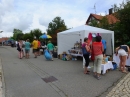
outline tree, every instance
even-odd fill
[[[127,43],[130,39],[130,25],[129,27],[130,19],[130,0],[127,0],[125,4],[123,1],[121,5],[120,3],[120,7],[115,8],[118,9],[118,10],[115,15],[120,21],[116,23],[116,24],[113,29],[115,31],[115,35],[116,41],[120,42],[120,44],[122,44]]]
[[[42,31],[39,29],[35,29],[30,31],[30,35],[34,38],[35,36],[38,40],[41,35],[42,35]]]
[[[33,40],[33,35],[32,37],[31,33],[25,33],[23,37],[24,41],[25,40],[29,39],[31,43]]]
[[[61,17],[56,17],[52,20],[53,21],[49,23],[48,28],[46,31],[48,32],[46,33],[52,36],[51,42],[52,41],[55,45],[57,42],[57,33],[61,32],[62,31],[67,30],[67,26],[65,24],[64,20],[61,19]]]
[[[99,26],[98,21],[94,19],[94,21],[93,19],[89,25],[91,26],[98,27]]]
[[[107,16],[104,16],[101,20],[99,24],[99,27],[105,29],[110,29],[110,24],[108,22]]]
[[[19,39],[23,39],[23,35],[24,35],[21,30],[17,29],[14,29],[13,32],[13,39],[18,40]]]
[[[61,17],[56,17],[51,21],[53,22],[50,22],[48,26],[47,33],[48,34],[50,35],[55,34],[56,30],[60,31],[58,32],[63,31],[67,29],[67,25],[66,27],[64,20],[61,19]]]

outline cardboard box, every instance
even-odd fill
[[[73,57],[69,54],[67,54],[66,58],[67,60],[71,60],[72,58]]]
[[[107,59],[110,61],[113,61],[113,57],[111,57]]]
[[[60,54],[59,57],[59,59],[62,59],[62,54]]]

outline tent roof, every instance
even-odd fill
[[[90,31],[91,33],[95,32],[100,33],[112,33],[113,31],[103,29],[99,28],[86,25],[82,25],[77,27],[61,32],[57,34],[64,34],[76,32],[81,31]]]

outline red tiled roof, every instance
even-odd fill
[[[8,37],[2,37],[1,39],[0,37],[0,42],[5,41],[9,39]]]
[[[113,24],[119,21],[114,15],[110,14],[111,15],[106,15],[107,19],[108,19],[108,23],[111,24]]]
[[[104,17],[103,16],[95,14],[91,14],[95,19],[100,20]]]
[[[106,15],[107,19],[108,19],[108,23],[111,24],[113,24],[117,22],[118,21],[120,21],[112,14],[108,15]],[[87,21],[86,22],[87,25],[89,20],[92,16],[93,17],[98,20],[100,20],[104,17],[106,16],[103,16],[95,14],[90,14],[90,15]]]

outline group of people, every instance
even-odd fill
[[[91,57],[94,62],[94,69],[93,67],[94,77],[98,79],[98,80],[102,77],[100,76],[101,74],[101,66],[103,58],[104,56],[105,58],[106,48],[106,41],[102,39],[103,38],[99,35],[100,36],[96,36],[96,41],[91,43],[90,42],[88,38],[84,38],[84,43],[82,44],[82,48],[83,56],[85,60],[85,63],[84,74],[89,74],[90,71],[88,70],[89,62],[90,61],[89,57],[91,54]],[[120,45],[120,46],[116,48],[116,55],[119,54],[120,60],[120,64],[119,68],[121,72],[122,71],[124,73],[128,72],[125,70],[126,60],[129,56],[129,47],[126,45]]]
[[[103,38],[99,35],[100,36],[96,36],[96,41],[91,43],[90,42],[88,38],[84,38],[84,43],[82,44],[82,48],[83,56],[85,60],[85,63],[84,74],[88,74],[91,72],[88,69],[90,59],[89,58],[90,54],[91,55],[91,59],[94,61],[94,69],[93,67],[94,77],[98,79],[98,80],[102,77],[100,76],[101,74],[101,66],[103,58],[104,56],[105,58],[106,48],[106,41],[102,39]],[[23,43],[22,40],[19,40],[17,44],[17,49],[19,52],[19,57],[21,60],[24,56],[24,53],[23,46],[24,45],[25,50],[25,56],[28,60],[29,56],[30,48],[32,47],[33,52],[34,54],[34,58],[38,58],[36,57],[40,55],[40,51],[41,47],[43,50],[43,54],[44,53],[44,49],[46,48],[43,47],[42,47],[41,43],[38,39],[34,38],[33,42],[31,43],[30,43],[28,38],[25,42],[23,45]],[[116,48],[116,55],[118,54],[120,59],[120,63],[119,68],[121,72],[126,73],[127,71],[125,69],[126,61],[129,56],[129,52],[130,50],[128,46],[126,45],[120,45],[120,46]],[[52,41],[48,41],[48,43],[46,47],[47,51],[48,50],[52,57],[53,55],[54,45],[50,42]],[[53,56],[52,59],[53,61]]]
[[[94,76],[95,78],[100,79],[101,77],[100,78],[101,70],[101,66],[103,58],[103,55],[104,49],[103,45],[101,41],[102,40],[101,36],[96,36],[96,41],[91,44],[90,43],[88,39],[89,38],[84,38],[84,43],[82,44],[82,48],[83,56],[85,60],[85,65],[84,74],[89,74],[90,71],[88,70],[89,62],[90,58],[89,60],[90,53],[92,55],[93,53],[94,57],[94,70],[93,68]]]
[[[41,52],[40,54],[40,49],[42,49],[43,50],[43,54],[44,53],[44,49],[47,49],[50,53],[52,56],[52,52],[54,48],[54,45],[50,42],[52,41],[48,41],[47,47],[46,45],[41,43],[40,40],[39,40],[35,38],[34,39],[32,43],[29,42],[29,39],[27,39],[24,43],[22,40],[18,40],[17,45],[17,49],[19,53],[19,58],[22,59],[24,57],[28,59],[29,59],[30,53],[29,55],[31,47],[32,49],[32,51],[34,55],[34,58],[37,58],[37,56],[40,56]]]

